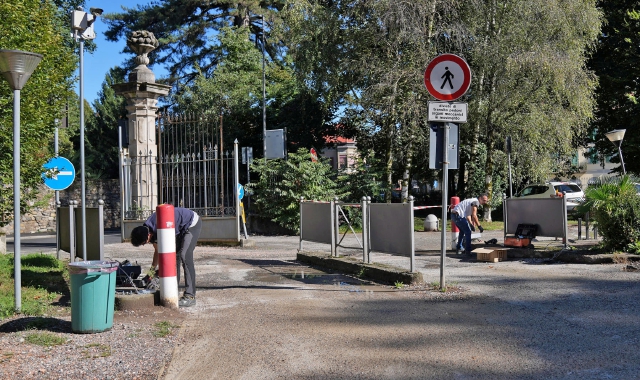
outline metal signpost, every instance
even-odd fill
[[[456,155],[455,168],[457,168],[457,159],[458,145],[456,140],[453,147],[449,142],[449,135],[452,129],[458,130],[457,125],[451,123],[465,123],[467,119],[467,103],[451,103],[462,96],[468,91],[471,81],[471,70],[466,61],[457,55],[449,54],[442,54],[431,61],[427,66],[424,76],[425,87],[432,96],[443,102],[429,102],[429,121],[438,122],[437,133],[441,136],[435,140],[439,143],[442,139],[441,157],[442,179],[442,215],[440,285],[442,290],[446,289],[444,272],[446,253],[446,223],[448,212],[447,208],[448,172],[450,168],[449,155],[449,150],[454,150]],[[439,168],[437,149],[430,149],[430,167]]]

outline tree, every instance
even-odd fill
[[[300,223],[299,203],[301,196],[308,200],[328,201],[336,196],[341,197],[333,177],[335,173],[326,161],[312,162],[310,153],[305,149],[300,149],[295,153],[289,153],[287,160],[278,159],[268,160],[254,160],[251,169],[259,174],[259,180],[247,185],[250,190],[259,214],[292,231],[298,231]]]
[[[87,178],[119,179],[118,120],[124,120],[127,115],[124,98],[116,95],[111,85],[125,82],[125,70],[115,66],[107,73],[98,96],[93,105],[94,112],[86,116],[85,149],[85,165]],[[79,135],[77,141],[79,150]],[[124,145],[128,143],[123,140]],[[91,110],[90,106],[86,109]]]
[[[514,179],[515,184],[528,180],[543,180],[554,172],[558,163],[573,155],[593,114],[596,78],[586,67],[586,60],[600,29],[600,15],[593,1],[538,0],[524,2],[517,0],[499,2],[480,0],[465,3],[463,14],[469,37],[467,58],[475,75],[472,84],[469,112],[470,123],[465,125],[462,134],[465,138],[461,143],[471,147],[471,160],[476,161],[479,143],[486,145],[485,178],[479,178],[484,184],[485,192],[490,196],[499,194],[504,189],[494,188],[494,177],[505,169],[504,141],[507,135],[513,137]],[[490,208],[485,207],[485,220],[490,218]]]
[[[599,86],[597,90],[597,109],[588,137],[584,142],[586,146],[591,143],[595,145],[590,157],[597,158],[612,157],[611,161],[618,162],[617,148],[606,139],[604,133],[614,129],[627,129],[622,147],[626,170],[631,173],[640,174],[640,135],[636,132],[640,131],[640,106],[637,101],[640,90],[640,46],[637,41],[640,30],[640,1],[601,0],[597,2],[597,6],[603,13],[605,20],[596,45],[596,50],[587,64],[595,72],[599,79]],[[622,172],[620,167],[614,171]]]
[[[30,0],[0,1],[0,45],[5,49],[22,50],[42,54],[44,57],[21,92],[21,162],[20,173],[22,209],[26,212],[27,202],[34,194],[41,181],[42,166],[52,155],[49,142],[53,139],[54,120],[60,117],[66,101],[71,95],[73,74],[75,63],[71,42],[62,37],[68,35],[68,28],[65,29],[67,15],[57,9],[51,1]],[[13,99],[12,92],[6,81],[1,80],[0,88],[0,225],[6,225],[13,218],[13,172],[12,167],[13,137]]]
[[[124,8],[124,13],[105,14],[104,17],[109,27],[105,35],[108,40],[115,41],[137,30],[147,30],[153,33],[160,43],[159,47],[150,54],[151,61],[168,67],[171,82],[178,80],[184,84],[190,82],[198,76],[198,71],[210,75],[220,61],[219,52],[215,46],[209,43],[211,36],[220,33],[224,27],[248,27],[258,45],[261,40],[263,20],[261,15],[265,15],[267,22],[274,17],[284,4],[284,0],[269,0],[265,1],[247,0],[240,2],[218,1],[204,1],[160,0],[147,5],[139,5],[135,8]],[[277,56],[276,47],[268,47],[273,57]],[[193,69],[198,66],[198,70]]]

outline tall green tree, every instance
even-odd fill
[[[71,41],[64,38],[69,34],[66,10],[59,10],[51,0],[16,0],[0,2],[0,46],[5,49],[22,50],[42,54],[44,57],[21,92],[21,151],[20,155],[21,163],[20,171],[22,208],[27,209],[27,202],[41,182],[42,165],[52,156],[49,143],[53,138],[56,118],[60,118],[66,100],[71,96],[73,73],[75,62]],[[5,225],[13,219],[13,154],[13,94],[6,81],[2,80],[0,84],[0,225]]]
[[[637,101],[640,90],[640,22],[640,1],[602,0],[597,2],[597,6],[603,13],[605,20],[597,41],[596,50],[587,64],[595,72],[599,79],[599,86],[597,92],[597,107],[595,117],[590,127],[590,133],[584,144],[594,143],[594,148],[590,153],[593,158],[612,157],[612,162],[620,162],[616,147],[603,135],[607,132],[616,129],[627,129],[622,147],[626,170],[631,173],[640,174],[640,106]],[[622,172],[621,167],[617,167],[616,172]]]
[[[482,143],[486,146],[485,178],[481,179],[490,198],[501,193],[504,189],[494,188],[494,177],[506,168],[504,145],[506,136],[513,136],[514,180],[517,184],[525,180],[543,180],[556,171],[558,163],[573,155],[593,115],[596,78],[586,67],[586,61],[600,28],[600,14],[595,6],[595,1],[537,0],[532,1],[512,0],[508,1],[480,0],[465,3],[465,22],[473,39],[470,52],[467,56],[475,74],[469,105],[471,122],[465,126],[463,143],[470,145],[474,156],[477,144]],[[489,208],[485,206],[485,219],[490,219]]]
[[[126,38],[131,32],[138,30],[152,31],[160,43],[159,47],[150,54],[151,62],[167,66],[171,82],[179,81],[181,85],[189,82],[197,77],[199,71],[210,75],[220,61],[219,51],[209,41],[225,27],[248,27],[256,42],[260,44],[263,28],[263,14],[267,23],[266,31],[270,30],[268,23],[277,16],[278,10],[282,8],[284,0],[209,1],[205,0],[188,1],[178,0],[158,0],[145,5],[139,5],[135,8],[124,8],[124,12],[103,15],[110,28],[105,34],[108,40],[115,41]],[[267,49],[274,57],[277,53],[276,49],[271,46]],[[198,66],[198,70],[193,69]]]
[[[119,67],[110,68],[106,75],[97,99],[93,103],[93,112],[86,116],[85,147],[85,167],[87,171],[86,178],[119,179],[118,125],[119,120],[124,120],[127,115],[124,98],[115,94],[112,85],[125,82],[125,70]],[[123,144],[128,143],[123,140]],[[79,145],[75,148],[79,150]],[[79,135],[77,141],[79,144]]]

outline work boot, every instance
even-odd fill
[[[195,305],[196,304],[196,300],[194,296],[188,295],[184,295],[184,296],[180,298],[178,303],[179,307],[190,307]]]

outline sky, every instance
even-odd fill
[[[122,38],[117,42],[111,42],[106,40],[104,34],[107,29],[107,24],[99,16],[97,20],[94,24],[94,28],[96,35],[95,43],[97,44],[97,49],[93,54],[89,54],[85,49],[84,56],[84,98],[92,105],[97,98],[106,74],[110,68],[121,65],[129,56],[126,54],[121,53],[127,42]],[[101,1],[87,1],[84,9],[87,13],[91,7],[102,8],[105,13],[118,13],[122,12],[122,4],[129,8],[134,8],[139,4],[148,4],[151,0],[103,0]],[[150,66],[150,69],[159,77],[167,72],[160,67]],[[76,85],[76,91],[79,95],[79,82]]]

